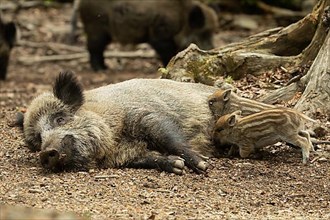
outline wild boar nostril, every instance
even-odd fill
[[[57,154],[58,156],[58,152],[55,150],[53,150],[49,152],[48,156],[51,157],[56,157]]]
[[[53,149],[52,150],[48,150],[43,152],[40,154],[40,158],[42,166],[46,167],[47,168],[55,168],[59,161],[59,152],[57,150]]]

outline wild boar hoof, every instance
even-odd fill
[[[173,174],[174,173],[178,175],[182,175],[186,173],[184,169],[173,168],[172,172],[173,170]]]
[[[181,175],[185,173],[185,169],[184,171],[185,166],[184,159],[180,158],[182,157],[173,156],[169,156],[169,159],[173,160],[172,164],[173,168],[172,166],[172,172],[176,174]]]
[[[309,160],[309,158],[308,157],[304,157],[303,160],[303,164],[306,165]]]
[[[203,171],[207,171],[206,170],[208,166],[206,162],[204,161],[200,161],[197,166],[197,168],[198,168]]]
[[[184,167],[184,161],[182,160],[175,160],[173,166],[177,168],[183,169]]]

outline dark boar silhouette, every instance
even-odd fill
[[[52,93],[41,94],[32,101],[25,114],[24,121],[24,133],[26,142],[31,150],[40,151],[40,159],[43,166],[52,170],[75,170],[88,169],[92,167],[118,167],[157,168],[165,171],[183,174],[185,165],[198,173],[206,170],[207,166],[204,159],[215,154],[211,139],[214,123],[212,114],[208,106],[207,97],[215,92],[217,88],[201,84],[185,83],[162,79],[135,79],[90,90],[84,91],[73,73],[65,72],[60,74],[56,80]]]
[[[0,15],[0,80],[4,80],[6,79],[7,69],[11,49],[13,48],[16,36],[16,28],[14,23],[13,22],[9,22],[7,23],[3,22],[1,18],[1,13]]]
[[[80,0],[79,10],[82,21],[87,37],[87,45],[90,56],[90,62],[91,66],[95,71],[99,70],[106,69],[103,53],[109,43],[116,41],[123,44],[149,43],[153,47],[160,57],[163,64],[167,65],[172,56],[192,43],[198,44],[196,45],[205,50],[213,48],[212,39],[212,35],[217,27],[217,14],[209,7],[196,1],[186,0],[145,0],[141,1],[123,0]]]

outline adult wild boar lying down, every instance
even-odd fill
[[[203,172],[207,167],[203,159],[212,155],[214,150],[211,141],[212,127],[214,123],[212,114],[208,106],[207,97],[216,91],[215,87],[199,84],[177,82],[163,79],[135,79],[90,90],[84,91],[72,72],[64,72],[57,77],[52,93],[41,94],[32,101],[24,117],[24,135],[29,148],[35,151],[40,151],[40,159],[43,166],[53,170],[88,169],[94,167],[118,167],[157,168],[165,171],[183,174],[185,165],[196,172]]]
[[[212,40],[212,36],[217,27],[217,15],[210,7],[197,1],[187,0],[145,0],[141,1],[127,0],[80,0],[78,9],[87,37],[87,46],[90,56],[90,63],[92,68],[96,71],[106,69],[103,53],[109,43],[114,42],[118,42],[122,44],[129,44],[148,43],[153,47],[160,57],[163,64],[166,65],[172,57],[178,52],[186,48],[191,43],[195,43],[199,47],[206,50],[213,48]]]

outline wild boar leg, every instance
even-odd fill
[[[232,157],[236,155],[238,155],[238,150],[240,149],[236,146],[231,146],[229,152],[228,151],[228,156]]]
[[[91,66],[92,67],[94,71],[103,70],[107,69],[107,66],[105,65],[104,58],[104,49],[105,51],[107,45],[110,41],[111,40],[110,37],[109,38],[105,32],[104,34],[94,35],[88,35],[87,38],[87,45],[90,56],[90,60]]]
[[[301,130],[298,134],[301,136],[305,137],[309,143],[310,147],[311,152],[312,151],[315,151],[311,136],[311,134],[309,130]]]
[[[181,158],[177,156],[164,156],[162,155],[158,152],[153,151],[149,151],[145,156],[141,157],[138,158],[129,163],[127,166],[133,168],[155,169],[159,169],[167,172],[174,173],[180,175],[184,173],[184,160]]]
[[[150,44],[156,51],[158,55],[159,55],[163,65],[166,66],[170,60],[176,53],[178,49],[173,39],[169,39],[167,40],[154,40],[150,42]]]
[[[246,158],[249,157],[250,154],[254,152],[254,147],[249,145],[243,145],[239,146],[239,153],[242,158]]]
[[[160,151],[164,151],[169,154],[179,156],[184,159],[186,166],[194,170],[195,172],[200,173],[206,170],[207,168],[206,162],[202,159],[200,155],[189,148],[188,141],[185,137],[185,135],[174,121],[167,117],[163,117],[159,115],[155,114],[149,114],[141,119],[141,126],[143,130],[145,138],[147,139],[148,143],[152,143],[155,148]]]
[[[0,80],[5,80],[6,78],[7,68],[9,60],[9,56],[2,56],[4,57],[0,57]]]

